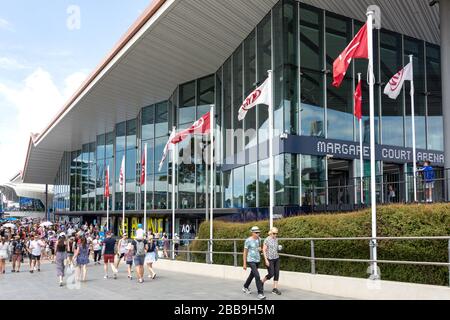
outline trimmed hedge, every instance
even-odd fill
[[[377,233],[378,237],[387,236],[397,237],[404,236],[443,236],[450,235],[450,204],[419,205],[400,205],[380,206],[377,210]],[[279,238],[338,237],[371,237],[371,222],[370,209],[352,213],[300,216],[275,220],[274,225],[279,228]],[[378,260],[430,261],[435,262],[448,262],[448,240],[379,240],[378,245]],[[384,264],[379,264],[382,280],[388,280],[439,285],[448,285],[449,277],[448,267],[419,266]],[[370,259],[369,241],[359,240],[357,241],[315,241],[315,256],[325,258],[349,258]],[[249,236],[249,230],[254,225],[260,226],[264,238],[268,231],[268,221],[260,221],[248,223],[234,223],[219,221],[214,222],[214,238],[219,239],[236,238],[243,239]],[[361,263],[316,261],[316,273],[323,274],[367,278],[369,264]],[[283,253],[305,256],[310,256],[310,241],[279,241],[283,246]],[[282,270],[302,272],[311,272],[310,260],[282,257],[281,262]],[[233,252],[233,242],[214,242],[214,251],[223,252]],[[233,255],[214,254],[214,263],[233,265]],[[209,239],[209,222],[200,225],[198,239]],[[206,251],[207,243],[200,241],[195,241],[191,246],[191,250]],[[205,255],[192,254],[193,261],[205,261]],[[243,241],[238,241],[237,245],[238,253],[243,251]],[[238,255],[238,265],[242,265],[242,255]]]

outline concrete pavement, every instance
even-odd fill
[[[134,278],[131,282],[127,277],[125,264],[121,265],[118,279],[103,279],[103,266],[88,265],[87,282],[79,284],[74,283],[74,275],[66,277],[69,283],[63,287],[59,287],[56,275],[56,265],[47,263],[42,264],[41,272],[29,273],[27,263],[22,266],[20,273],[11,273],[11,266],[7,264],[7,273],[0,275],[1,299],[6,300],[14,299],[27,300],[35,299],[54,300],[71,300],[75,299],[94,300],[215,300],[256,300],[255,284],[251,286],[253,293],[249,295],[244,294],[241,290],[244,281],[228,280],[179,273],[160,269],[157,262],[155,268],[158,277],[154,280],[146,278],[144,284],[139,284]],[[271,293],[271,284],[267,284],[265,293],[268,300],[312,300],[337,299],[333,297],[280,286],[283,293],[280,297]]]

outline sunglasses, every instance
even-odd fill
[[[278,235],[278,233],[271,233],[274,235]]]

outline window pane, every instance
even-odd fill
[[[301,4],[300,11],[300,54],[301,68],[317,71],[321,71],[323,68],[323,24],[322,11],[307,7]]]
[[[268,207],[269,205],[269,186],[270,182],[269,171],[269,159],[265,159],[265,160],[260,161],[258,167],[259,172],[258,193],[259,193],[258,200],[258,207]]]
[[[228,135],[227,129],[229,131],[232,127],[232,117],[231,94],[232,90],[231,85],[231,61],[229,58],[225,63],[223,67],[223,102],[223,142],[225,159],[229,157],[233,154],[233,150],[228,146],[231,146],[231,141]]]
[[[234,152],[235,154],[243,150],[243,136],[242,131],[242,121],[239,121],[237,116],[239,109],[242,104],[243,98],[243,73],[242,66],[243,68],[242,46],[240,46],[233,55],[233,102],[234,106],[233,119],[233,128],[235,133],[234,144]]]
[[[167,102],[163,102],[156,105],[155,120],[155,137],[167,136],[168,132],[168,115]]]
[[[224,208],[231,208],[233,205],[233,201],[232,196],[233,198],[232,187],[232,176],[231,171],[228,171],[223,173],[223,178],[224,198]]]
[[[123,122],[116,125],[116,150],[119,151],[123,151],[125,148],[126,128],[126,122]]]
[[[324,125],[323,90],[323,74],[312,72],[305,73],[305,71],[301,77],[301,126],[302,130],[301,134],[307,136],[315,136],[324,137]]]
[[[127,138],[126,147],[127,149],[136,148],[136,136],[137,134],[136,121],[134,118],[133,120],[127,121]]]
[[[143,108],[142,111],[142,140],[146,140],[154,137],[154,106],[148,106],[150,107]]]
[[[252,163],[254,164],[250,164],[245,167],[245,207],[256,207],[257,183],[257,163]]]
[[[238,208],[242,208],[243,206],[244,192],[244,167],[240,167],[233,170],[233,207]]]
[[[302,196],[302,205],[317,205],[326,204],[325,174],[325,160],[323,157],[304,155],[302,155],[301,166]]]
[[[256,53],[255,32],[253,31],[245,41],[244,45],[244,96],[246,97],[257,87],[255,86],[256,80]],[[256,126],[256,108],[250,112],[248,112],[244,120],[245,132],[245,148],[249,148],[257,145]]]
[[[181,86],[180,89],[180,97],[179,120],[179,124],[191,123],[195,121],[196,114],[195,109],[196,102],[195,87],[195,81],[193,81],[188,83]]]
[[[428,86],[427,91],[430,93],[428,97],[428,148],[432,150],[443,150],[443,128],[442,105],[441,69],[440,62],[440,52],[439,47],[427,44],[426,50],[427,52],[427,80]]]
[[[382,93],[382,143],[388,145],[404,146],[403,107],[403,95],[401,95],[395,100],[391,99],[386,95]],[[383,31],[381,33],[381,79],[382,83],[387,83],[402,67],[402,48],[400,35]]]

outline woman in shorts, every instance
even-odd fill
[[[5,265],[6,261],[9,257],[9,242],[6,241],[5,237],[2,237],[0,240],[0,274],[4,274],[5,272]]]
[[[153,236],[150,236],[148,242],[147,247],[147,251],[144,262],[147,266],[149,273],[148,277],[155,280],[156,274],[153,269],[153,263],[156,262],[157,258],[156,253],[157,255],[157,249],[156,242],[157,241],[153,240]]]

